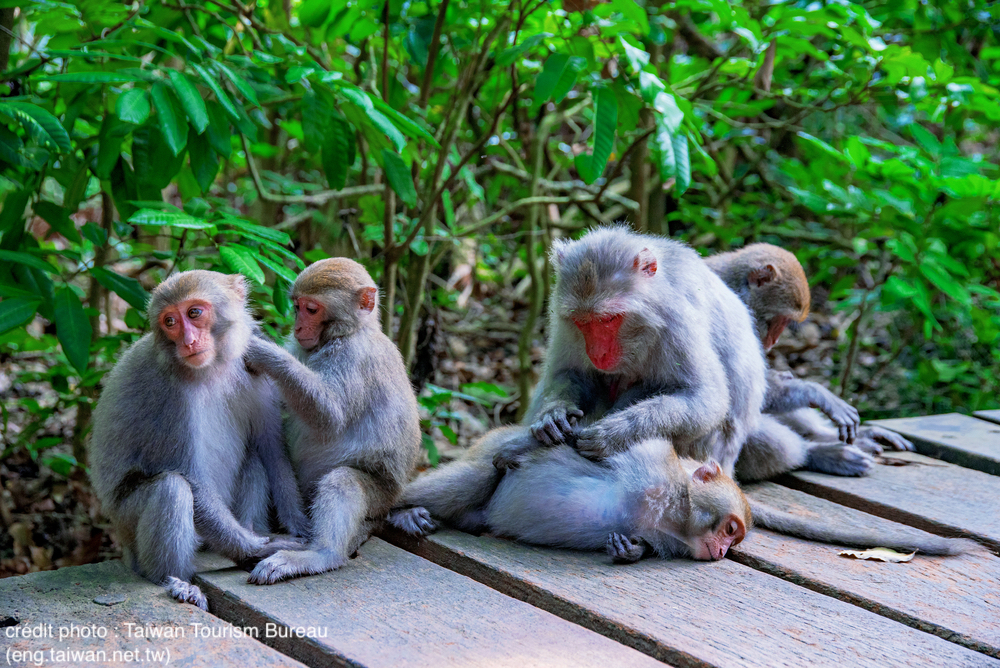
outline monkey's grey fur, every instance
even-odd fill
[[[620,227],[596,228],[577,241],[553,244],[552,262],[558,272],[551,301],[550,324],[551,337],[538,395],[525,418],[536,438],[547,444],[569,442],[586,456],[598,458],[627,449],[631,442],[668,437],[679,455],[703,461],[714,458],[730,476],[741,447],[758,420],[766,389],[764,357],[746,307],[688,246],[667,239],[636,234]],[[583,336],[571,320],[573,311],[603,309],[610,305],[626,315],[619,334],[624,358],[611,374],[596,369],[586,354]],[[652,277],[635,270],[641,257],[653,256],[658,266]],[[589,427],[575,431],[572,421],[584,414],[595,419]],[[609,413],[621,398],[627,398],[627,406]]]
[[[95,412],[89,451],[92,484],[106,514],[110,517],[130,567],[153,582],[166,586],[175,598],[207,609],[206,597],[189,581],[194,573],[193,556],[201,543],[237,561],[269,553],[290,541],[273,541],[260,533],[268,532],[268,490],[270,485],[279,518],[291,532],[302,535],[308,530],[291,466],[283,447],[278,396],[270,380],[249,374],[241,358],[253,336],[254,324],[244,305],[246,286],[242,279],[203,270],[176,274],[154,290],[147,312],[154,329],[129,348],[106,378]],[[213,305],[215,320],[212,329],[217,355],[214,362],[196,370],[180,364],[175,346],[158,327],[158,315],[165,307],[196,295],[204,296]]]
[[[280,551],[256,565],[248,581],[265,585],[298,575],[320,573],[341,567],[381,523],[414,468],[421,443],[417,405],[399,351],[379,327],[376,305],[374,312],[359,318],[356,314],[339,316],[340,335],[326,338],[310,353],[294,342],[289,344],[295,355],[273,344],[256,340],[247,353],[248,365],[275,378],[290,412],[289,442],[293,463],[312,512],[312,542],[307,551]]]

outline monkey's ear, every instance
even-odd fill
[[[373,287],[363,287],[359,292],[359,309],[369,314],[375,307],[377,299],[377,288]]]
[[[229,276],[231,289],[241,301],[245,301],[249,292],[247,281],[243,275],[239,274],[234,274]]]
[[[567,242],[561,239],[557,239],[552,242],[550,257],[550,262],[554,268],[560,267],[565,258],[565,249]]]
[[[647,248],[643,248],[635,257],[633,263],[633,269],[649,277],[654,276],[657,270],[657,260],[651,251]]]
[[[747,277],[748,283],[752,286],[759,287],[774,280],[777,276],[778,272],[772,264],[767,264],[762,267],[758,267],[753,269],[749,272]]]
[[[701,466],[692,473],[692,479],[705,483],[709,482],[722,475],[722,470],[720,465],[715,460],[711,460]]]

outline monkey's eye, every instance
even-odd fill
[[[726,532],[728,536],[732,536],[736,534],[738,529],[738,524],[734,521],[730,521],[726,528]]]
[[[164,325],[168,328],[172,327],[176,324],[176,320],[175,318],[171,316],[166,316],[163,321]]]
[[[312,315],[316,314],[318,312],[318,308],[314,306],[310,305],[307,305],[306,308],[307,312]]]
[[[187,314],[190,319],[196,319],[202,314],[203,310],[197,307],[193,307],[188,310]]]

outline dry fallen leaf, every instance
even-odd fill
[[[876,560],[885,562],[896,563],[908,562],[912,560],[916,553],[905,554],[886,548],[874,548],[863,551],[845,550],[839,552],[839,555],[849,557],[866,560]]]

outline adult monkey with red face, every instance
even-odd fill
[[[680,456],[703,461],[714,458],[730,476],[743,443],[758,421],[766,387],[764,358],[746,307],[690,247],[664,238],[634,234],[625,228],[609,227],[592,230],[578,241],[557,241],[551,256],[557,274],[551,302],[550,343],[538,394],[524,418],[536,440],[545,445],[568,443],[588,459],[600,460],[628,448],[631,443],[656,438],[668,438]],[[526,453],[523,441],[496,454],[497,467],[516,466]],[[576,422],[586,416],[588,425],[578,428]]]
[[[248,581],[268,585],[286,578],[340,568],[384,519],[415,465],[421,442],[417,404],[399,351],[379,327],[378,292],[372,279],[361,265],[344,257],[317,261],[299,275],[290,293],[296,312],[294,354],[260,338],[251,342],[245,358],[249,367],[273,377],[290,411],[289,446],[298,477],[311,508],[312,542],[307,551],[281,551],[257,564]]]
[[[207,609],[207,599],[191,581],[195,549],[202,543],[237,561],[262,556],[297,543],[259,535],[268,531],[268,486],[280,519],[291,532],[304,536],[309,524],[302,511],[294,474],[283,445],[277,392],[268,379],[248,374],[241,356],[255,336],[255,325],[245,306],[247,288],[244,278],[207,271],[188,271],[169,278],[154,290],[146,313],[154,329],[129,348],[106,378],[95,412],[90,446],[91,480],[104,511],[111,519],[130,566],[143,576],[166,587],[176,599]]]

